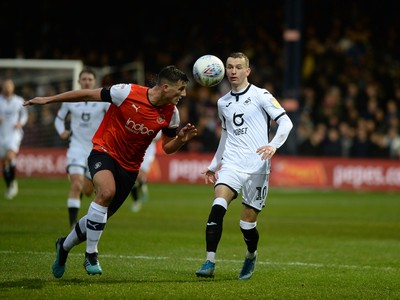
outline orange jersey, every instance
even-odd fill
[[[171,104],[158,107],[154,106],[150,103],[147,95],[149,88],[134,84],[117,84],[108,89],[103,90],[102,95],[104,101],[104,91],[107,97],[111,97],[111,104],[92,140],[95,149],[107,153],[117,160],[122,167],[128,171],[139,171],[146,150],[159,131],[164,128],[177,128],[179,125],[179,113],[175,105]]]

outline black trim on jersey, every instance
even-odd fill
[[[103,102],[107,102],[112,103],[111,95],[110,92],[110,88],[104,87],[101,91],[101,99]]]
[[[226,130],[226,118],[223,116],[222,128],[225,130]]]
[[[231,95],[235,97],[236,98],[236,102],[240,101],[239,100],[239,96],[240,96],[244,94],[248,91],[252,84],[249,84],[248,86],[243,92],[239,93],[233,93],[232,89],[231,91]]]
[[[274,119],[275,122],[281,117],[284,115],[286,115],[286,112],[284,112],[278,116]]]
[[[163,128],[162,131],[162,133],[169,137],[176,137],[178,133],[178,128]]]
[[[56,118],[64,122],[65,120],[68,116],[70,114],[69,111],[68,112],[65,119],[62,118],[57,114]]]

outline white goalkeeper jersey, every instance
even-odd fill
[[[54,124],[59,135],[66,130],[65,126],[68,121],[67,118],[70,114],[70,129],[72,133],[70,137],[69,146],[70,149],[78,148],[89,154],[93,147],[92,140],[93,136],[103,119],[105,113],[108,109],[111,103],[101,102],[63,102],[58,112]]]
[[[256,153],[257,149],[262,146],[270,145],[278,149],[286,140],[293,125],[286,113],[277,100],[265,89],[259,88],[250,84],[244,90],[237,93],[231,91],[219,99],[217,103],[218,109],[218,115],[222,122],[221,126],[225,133],[223,133],[216,153],[212,162],[209,167],[210,170],[216,171],[220,164],[245,173],[254,174],[268,174],[270,170],[270,159],[262,160],[260,155]],[[271,141],[269,139],[270,126],[272,120],[276,120],[279,126],[277,133]]]

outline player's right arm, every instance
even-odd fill
[[[60,108],[57,113],[54,123],[55,128],[61,139],[66,139],[70,137],[71,133],[71,131],[66,129],[65,126],[65,121],[69,113],[69,110],[67,106],[68,105],[62,104]]]
[[[96,89],[85,89],[69,91],[51,96],[45,97],[36,97],[30,100],[24,101],[23,106],[35,105],[35,104],[39,105],[43,105],[52,103],[67,102],[77,102],[102,101],[101,94],[102,88],[98,88]]]

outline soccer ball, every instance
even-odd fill
[[[196,61],[193,66],[193,75],[196,82],[203,86],[207,87],[211,87],[216,85],[220,83],[224,77],[225,73],[225,68],[223,62],[217,57],[213,55],[206,55],[199,57]]]

